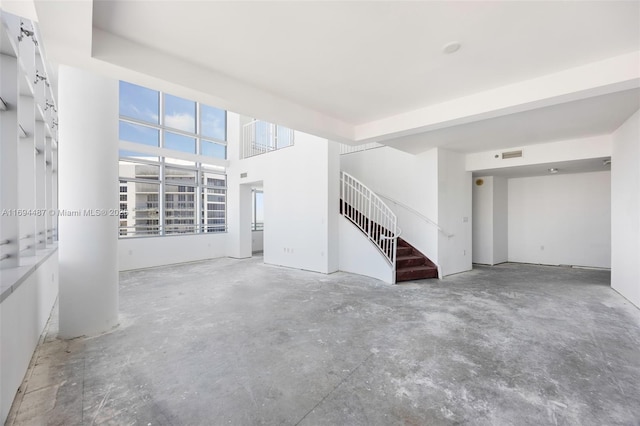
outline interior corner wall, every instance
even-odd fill
[[[346,154],[340,156],[340,165],[342,170],[352,175],[378,195],[389,197],[418,212],[435,223],[438,222],[438,155],[437,148],[418,155],[414,155],[389,147],[382,147]],[[435,263],[439,264],[438,253],[438,231],[436,227],[405,208],[383,197],[383,201],[389,206],[396,215],[402,232],[401,236]]]
[[[611,175],[611,246],[611,265],[612,269],[611,282],[612,287],[635,305],[640,308],[640,163],[640,110],[632,116],[619,128],[613,134],[612,166]]]
[[[494,177],[490,176],[486,176],[473,179],[472,199],[472,259],[473,263],[489,265],[494,265],[494,222],[493,195],[494,187],[493,183]]]
[[[508,260],[514,262],[554,265],[568,265],[607,268],[611,267],[611,173],[606,171],[588,173],[548,175],[537,177],[513,178],[508,180]]]
[[[228,169],[230,186],[235,181],[241,185],[245,182],[262,181],[264,194],[264,263],[324,273],[334,272],[338,269],[337,253],[331,253],[337,246],[338,230],[339,200],[334,195],[338,188],[339,176],[336,172],[338,159],[337,150],[330,147],[333,142],[301,132],[295,132],[295,145],[235,162]],[[239,177],[246,173],[246,178]],[[233,234],[229,238],[236,238]]]
[[[445,231],[438,233],[438,256],[441,275],[445,276],[470,270],[472,269],[472,179],[471,172],[466,172],[465,160],[466,155],[438,148],[437,152],[438,162],[438,211],[439,225]]]
[[[503,263],[508,261],[508,180],[503,177],[494,177],[493,180],[493,265]]]

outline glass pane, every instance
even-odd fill
[[[275,148],[275,130],[274,126],[270,123],[265,122],[261,121],[255,121],[255,141],[256,149],[261,150],[265,152]]]
[[[119,136],[120,140],[138,143],[153,146],[159,146],[159,130],[145,126],[130,123],[123,121],[119,121]]]
[[[197,223],[195,203],[195,187],[179,185],[167,184],[165,186],[165,234],[171,234],[194,233],[197,229]]]
[[[216,108],[201,104],[200,120],[201,130],[200,132],[202,136],[214,138],[220,140],[226,140],[226,111],[221,109]]]
[[[120,182],[120,191],[121,197],[120,206],[121,210],[120,217],[120,237],[159,235],[159,207],[158,203],[160,190],[160,184],[151,182],[147,183],[133,182],[122,180]]]
[[[168,149],[184,152],[195,154],[196,152],[196,143],[195,138],[185,136],[169,132],[165,132],[165,138],[164,147]]]
[[[203,140],[201,142],[201,154],[207,156],[223,159],[226,159],[226,146],[216,143]]]
[[[165,94],[165,102],[164,125],[176,129],[192,133],[195,133],[196,113],[196,103],[176,96]]]
[[[119,160],[119,174],[120,178],[128,178],[147,179],[156,181],[159,180],[159,165],[152,165],[134,162],[135,161],[129,161]]]
[[[165,167],[165,179],[175,183],[195,185],[196,183],[196,170],[187,170],[169,167]]]
[[[278,149],[289,146],[293,145],[293,136],[294,134],[292,130],[286,127],[278,125],[276,128],[277,136],[277,147]]]
[[[201,164],[203,170],[210,172],[219,174],[224,175],[225,171],[225,167],[221,166],[212,165],[204,163]]]
[[[119,150],[119,157],[122,159],[126,158],[135,160],[138,159],[148,161],[155,161],[155,162],[159,161],[159,157],[155,155],[150,154],[131,151],[125,150]]]
[[[207,233],[222,232],[226,231],[226,189],[206,188],[203,191],[202,214],[203,228],[203,232]]]
[[[211,187],[226,188],[226,177],[227,176],[213,173],[202,172],[202,184],[206,186]]]
[[[263,192],[259,191],[255,191],[255,216],[254,221],[256,230],[262,230],[264,227],[264,209],[263,196]]]
[[[155,124],[159,124],[159,92],[154,90],[122,81],[120,81],[119,96],[119,110],[120,115]]]
[[[196,163],[193,161],[184,160],[167,157],[165,157],[165,162],[166,164],[170,164],[184,166],[188,166],[195,167]]]

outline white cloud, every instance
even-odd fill
[[[185,113],[177,113],[179,114],[165,115],[165,126],[185,131],[195,132],[195,118],[193,115]]]

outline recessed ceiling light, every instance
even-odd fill
[[[444,45],[442,49],[442,52],[446,54],[451,54],[459,50],[461,46],[462,45],[458,42],[453,41],[455,42],[450,42]]]
[[[550,168],[548,169],[549,173],[554,174],[558,173],[559,169],[555,168]]]

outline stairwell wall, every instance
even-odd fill
[[[418,155],[411,154],[389,147],[383,147],[342,155],[340,161],[342,170],[352,175],[380,196],[387,196],[417,211],[434,222],[438,223],[438,150],[434,149]],[[439,265],[438,256],[438,232],[436,227],[401,206],[381,197],[397,216],[399,225],[402,230],[401,236],[435,263]]]

